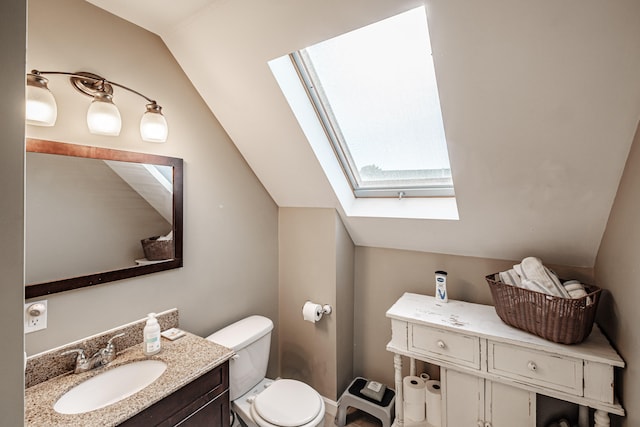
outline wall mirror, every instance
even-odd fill
[[[183,235],[183,160],[176,158],[28,138],[26,142],[25,261],[25,299],[182,267]]]

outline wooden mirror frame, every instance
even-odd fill
[[[116,270],[106,271],[75,277],[33,284],[25,284],[25,299],[33,298],[114,281],[182,267],[183,263],[183,160],[178,158],[132,152],[36,139],[26,138],[26,151],[35,153],[50,154],[95,159],[109,160],[170,166],[173,167],[173,234],[175,249],[175,258],[167,261],[145,265],[138,265]]]

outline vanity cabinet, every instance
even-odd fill
[[[160,426],[164,427],[173,426],[187,427],[216,426],[229,427],[230,418],[228,368],[228,360],[222,364],[198,378],[119,425],[122,426]]]
[[[441,371],[441,384],[444,396],[442,402],[443,418],[449,426],[507,427],[536,427],[536,397],[535,393],[497,382],[488,380],[450,369],[443,369]]]
[[[430,427],[425,423],[414,423],[404,418],[402,382],[403,356],[410,359],[410,375],[415,375],[415,359],[440,366],[442,427],[478,426],[483,427],[536,427],[536,395],[541,394],[580,405],[580,427],[588,427],[589,408],[595,409],[594,418],[595,427],[606,427],[610,425],[609,414],[624,415],[625,411],[616,398],[614,391],[614,369],[624,367],[624,362],[612,347],[596,324],[588,338],[580,344],[570,345],[558,344],[506,325],[496,314],[494,307],[451,300],[447,303],[438,302],[431,296],[406,293],[385,313],[391,321],[392,338],[386,349],[394,353],[396,399],[396,418],[393,426],[416,425]]]

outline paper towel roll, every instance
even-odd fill
[[[427,422],[434,427],[441,427],[441,392],[440,381],[432,380],[427,381],[425,386],[426,394],[426,414]]]
[[[425,383],[419,376],[408,376],[403,378],[404,407],[405,411],[405,417],[413,421],[419,422],[425,420]]]
[[[322,316],[323,310],[322,306],[318,304],[315,304],[307,300],[304,305],[302,311],[303,319],[312,323],[314,323],[320,320]]]

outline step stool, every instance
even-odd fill
[[[362,394],[359,392],[366,384],[368,380],[361,377],[356,377],[342,395],[338,401],[338,409],[335,421],[338,427],[344,427],[346,423],[347,408],[352,407],[361,410],[379,419],[382,423],[382,427],[390,427],[395,415],[395,391],[391,389],[387,388],[384,394],[381,403]]]

